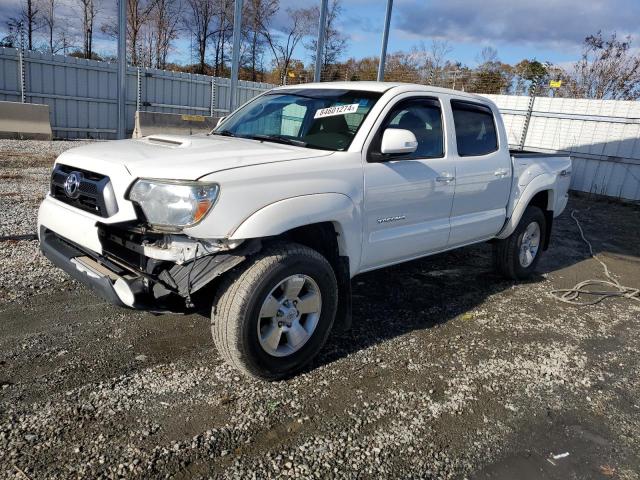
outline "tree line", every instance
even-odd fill
[[[131,64],[162,69],[169,69],[221,76],[228,75],[230,69],[231,45],[233,26],[234,0],[127,0],[127,57]],[[19,45],[21,33],[25,37],[24,48],[84,58],[112,60],[109,55],[100,55],[94,47],[94,40],[98,32],[115,39],[118,33],[117,19],[113,0],[23,0],[18,14],[4,21],[7,34],[0,42],[1,46],[14,47]],[[293,56],[302,45],[313,61],[316,47],[315,38],[319,22],[319,8],[285,8],[285,21],[275,25],[275,18],[281,7],[279,0],[245,0],[243,5],[241,55],[241,76],[248,80],[281,82],[289,76],[292,65],[298,62]],[[324,65],[334,64],[344,55],[349,39],[338,30],[336,23],[342,11],[341,0],[331,0],[329,4],[324,51]],[[190,51],[190,61],[179,64],[170,62],[170,55],[179,49]],[[100,16],[108,18],[99,23]]]
[[[447,41],[421,42],[410,50],[392,53],[386,58],[385,80],[422,83],[479,93],[528,94],[535,90],[537,94],[583,98],[602,98],[636,100],[640,98],[640,54],[632,48],[632,38],[598,33],[585,37],[581,56],[574,64],[563,67],[528,58],[514,64],[502,62],[495,48],[485,47],[479,52],[475,68],[449,58],[453,49]],[[130,64],[219,76],[229,76],[235,0],[127,0],[127,56]],[[245,0],[243,4],[240,78],[247,80],[274,83],[304,83],[312,80],[320,11],[318,7],[304,8],[288,7],[281,12],[280,0]],[[114,0],[21,0],[19,13],[3,21],[7,35],[0,40],[0,46],[15,47],[23,34],[24,48],[93,59],[114,60],[95,51],[94,42],[97,33],[116,39],[118,28]],[[350,42],[338,25],[343,8],[340,0],[329,0],[322,68],[322,80],[376,80],[378,57],[344,58]],[[171,62],[172,55],[180,52],[183,59],[188,48],[190,60],[181,63]],[[297,57],[305,50],[307,62]]]

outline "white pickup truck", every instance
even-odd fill
[[[65,152],[55,161],[50,190],[39,210],[38,231],[42,252],[55,264],[117,305],[153,311],[211,311],[213,339],[223,358],[246,374],[266,379],[281,379],[300,371],[321,349],[334,325],[348,326],[351,314],[351,278],[361,273],[479,242],[493,241],[497,269],[512,279],[528,278],[548,244],[553,218],[560,214],[567,203],[571,166],[570,157],[510,153],[502,118],[493,102],[476,95],[418,85],[368,82],[343,82],[281,87],[261,94],[222,120],[208,136],[156,136],[88,145]]]

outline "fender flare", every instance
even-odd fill
[[[243,221],[229,236],[229,240],[235,240],[276,236],[295,228],[323,222],[331,222],[338,233],[337,240],[341,256],[349,256],[350,272],[356,272],[359,265],[362,245],[362,234],[360,212],[350,197],[340,193],[319,193],[287,198],[268,205],[256,211]]]
[[[507,219],[503,228],[496,237],[498,239],[504,239],[510,236],[516,228],[522,217],[526,209],[535,195],[543,191],[549,191],[550,194],[547,205],[547,210],[553,211],[555,203],[555,179],[553,175],[549,174],[542,174],[537,176],[529,183],[524,187],[516,185],[513,193],[519,194],[515,202],[511,215]]]

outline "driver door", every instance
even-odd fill
[[[367,150],[364,171],[365,194],[364,199],[364,241],[361,271],[370,270],[446,249],[450,231],[450,215],[454,196],[455,182],[455,163],[446,146],[443,110],[439,99],[432,97],[411,97],[398,101],[388,112],[380,124]],[[399,155],[385,155],[380,153],[382,133],[388,128],[397,128],[409,130],[415,135],[418,145],[415,153]]]

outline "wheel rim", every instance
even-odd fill
[[[280,282],[267,296],[263,302],[259,315],[257,328],[259,342],[264,351],[270,355],[277,357],[283,357],[293,354],[302,348],[312,336],[316,328],[320,317],[322,302],[320,290],[317,284],[311,277],[301,274],[289,276]]]
[[[537,255],[539,249],[540,243],[541,232],[539,224],[537,222],[533,222],[528,225],[523,234],[520,247],[519,258],[520,265],[525,268],[529,267],[534,261]]]

